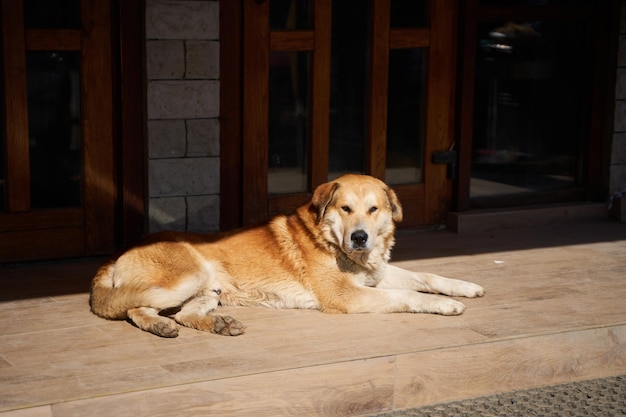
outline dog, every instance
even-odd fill
[[[389,264],[396,223],[402,221],[402,208],[395,193],[383,182],[371,176],[347,174],[316,188],[310,201],[290,215],[279,215],[265,225],[225,234],[194,234],[167,232],[153,234],[140,244],[104,263],[93,278],[89,304],[94,314],[107,319],[128,319],[141,329],[163,337],[177,337],[180,325],[219,334],[235,336],[245,333],[245,326],[234,318],[213,313],[219,305],[314,309],[329,313],[393,313],[402,312],[459,315],[465,310],[464,304],[453,299],[427,293],[466,297],[482,297],[485,290],[477,284],[426,273],[412,272]]]

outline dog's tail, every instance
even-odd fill
[[[115,267],[116,259],[112,258],[104,263],[98,270],[92,281],[89,304],[93,313],[101,317],[109,319],[127,319],[127,310],[135,305],[136,290],[123,285],[119,287],[115,287]]]

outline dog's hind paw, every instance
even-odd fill
[[[179,329],[177,325],[172,322],[157,322],[151,326],[150,332],[156,335],[167,338],[173,338],[177,337],[179,333]]]
[[[214,333],[229,336],[237,336],[243,334],[245,331],[245,326],[239,321],[230,316],[215,315],[214,329]]]

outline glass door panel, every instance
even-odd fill
[[[588,29],[584,22],[550,21],[537,20],[530,23],[507,21],[478,24],[474,112],[474,124],[470,197],[476,199],[495,198],[508,195],[524,195],[565,190],[581,185],[583,144],[588,126],[584,116],[589,113],[589,92],[583,80],[590,79]]]
[[[79,54],[74,52],[38,52],[27,52],[26,58],[28,93],[29,145],[31,192],[31,208],[76,207],[81,206],[82,172],[82,146],[80,106]]]
[[[309,164],[310,154],[309,150],[310,136],[310,75],[311,53],[307,51],[298,52],[270,52],[269,93],[269,146],[268,193],[277,194],[299,192],[306,192],[309,184]]]
[[[397,28],[408,28],[427,27],[429,18],[428,11],[428,0],[391,0],[390,5],[390,26]]]
[[[24,0],[24,24],[27,29],[81,29],[80,6],[80,0]]]
[[[311,2],[315,0],[271,0],[269,11],[270,27],[271,30],[290,30],[311,29],[311,24],[312,20],[311,15],[312,11]]]
[[[328,179],[330,180],[348,172],[357,173],[364,173],[367,130],[367,97],[369,78],[370,20],[370,4],[361,0],[333,1],[331,60],[331,78],[329,152],[329,166]]]
[[[386,171],[386,181],[390,184],[406,184],[422,182],[423,172],[423,150],[425,129],[426,65],[427,49],[394,49],[390,51],[389,70],[387,142]]]

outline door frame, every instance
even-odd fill
[[[267,98],[267,86],[263,86],[264,75],[256,68],[250,68],[249,77],[256,77],[255,85],[244,85],[245,72],[244,53],[247,44],[260,44],[281,41],[275,37],[245,36],[243,22],[245,18],[260,30],[267,30],[266,24],[253,11],[259,7],[269,7],[269,2],[258,2],[254,0],[223,2],[220,6],[220,62],[221,84],[220,94],[221,150],[221,205],[220,228],[226,230],[262,221],[272,214],[306,201],[311,194],[288,195],[268,201],[266,180],[253,171],[246,172],[246,166],[257,163],[253,158],[260,158],[265,162],[267,150],[257,145],[264,140],[247,140],[244,153],[244,138],[254,136],[259,131],[258,120],[262,120],[267,109],[245,108],[244,94]],[[373,53],[386,53],[389,49],[384,44],[415,47],[414,42],[419,46],[429,45],[427,95],[429,102],[427,106],[424,158],[424,182],[413,186],[393,186],[406,208],[407,223],[414,225],[444,223],[446,214],[451,205],[452,181],[447,178],[447,166],[432,163],[431,155],[438,151],[447,151],[455,145],[456,62],[458,5],[455,0],[431,1],[430,24],[428,29],[396,29],[390,32],[388,19],[381,13],[376,13],[373,23],[381,29],[384,36],[372,40]],[[371,149],[366,169],[373,175],[384,176],[385,159]],[[386,117],[370,118],[369,135],[386,135]],[[328,143],[316,143],[313,135],[314,152],[321,156],[321,163],[327,163]],[[250,198],[268,202],[268,208],[246,205]],[[382,102],[373,102],[369,110],[374,115],[386,103],[386,99]],[[311,190],[326,180],[314,177],[310,180]],[[374,72],[386,76],[386,66],[370,68]],[[323,65],[326,54],[319,54],[313,61]],[[322,117],[314,129],[326,128]],[[252,122],[244,114],[257,113]],[[329,39],[316,38],[314,42],[329,42]],[[374,7],[389,0],[373,1]],[[322,75],[316,81],[323,84],[326,78]],[[423,198],[424,195],[437,195],[437,198]],[[321,0],[328,5],[332,0]],[[322,96],[319,101],[328,99]],[[261,61],[268,58],[261,56]]]
[[[147,126],[145,60],[145,0],[132,1],[114,0],[115,8],[118,12],[114,16],[114,27],[118,28],[113,38],[119,49],[117,54],[119,71],[115,84],[117,93],[117,123],[118,183],[119,194],[118,210],[116,246],[129,246],[138,242],[148,230],[147,206],[148,202],[147,175]]]

